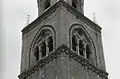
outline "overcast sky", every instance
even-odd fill
[[[2,29],[1,38],[2,39],[4,40],[1,42],[2,48],[1,46],[2,52],[1,54],[0,54],[2,62],[0,68],[1,75],[2,75],[0,79],[18,79],[17,76],[19,75],[20,69],[20,65],[21,47],[21,29],[25,27],[26,23],[26,19],[28,14],[30,15],[30,20],[33,21],[36,17],[37,19],[37,0],[4,0],[2,3],[2,9],[0,6],[0,11],[2,10],[2,18],[3,27],[0,29]],[[120,45],[119,39],[120,41],[120,0],[85,0],[85,6],[84,8],[85,12],[85,16],[86,16],[91,19],[92,19],[93,15],[93,11],[95,14],[97,23],[103,28],[102,31],[102,35],[104,50],[105,60],[106,64],[107,72],[109,72],[109,79],[119,79],[120,63]],[[0,23],[1,25],[1,21]]]

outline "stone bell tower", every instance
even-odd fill
[[[106,71],[102,44],[101,35],[101,27],[90,20],[86,17],[84,15],[84,9],[83,11],[84,4],[84,0],[38,0],[38,18],[31,23],[22,30],[22,43],[21,64],[21,71],[19,76],[19,79],[108,79],[108,74]]]
[[[53,5],[60,0],[37,0],[38,6],[38,13],[39,17],[43,12],[47,11],[45,10],[47,9]],[[70,5],[74,7],[74,9],[75,9],[81,13],[83,14],[84,13],[83,9],[84,5],[84,0],[63,0],[65,1]]]

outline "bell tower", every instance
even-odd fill
[[[47,11],[45,10],[54,4],[58,1],[60,0],[37,0],[38,8],[38,13],[39,17],[44,11]],[[83,14],[84,14],[84,0],[63,0],[65,1],[75,9]]]
[[[56,4],[54,3],[58,0],[37,0],[38,8],[38,16],[39,16],[44,12],[50,7],[54,4]]]
[[[21,63],[21,70],[20,72],[19,79],[108,79],[108,74],[106,71],[104,56],[102,44],[101,33],[101,27],[93,22],[91,20],[84,16],[84,9],[83,11],[84,4],[84,0],[37,0],[38,6],[38,18],[31,23],[22,30],[22,42]]]

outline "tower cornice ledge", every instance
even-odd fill
[[[81,20],[87,24],[92,28],[100,33],[101,33],[101,29],[103,29],[98,25],[86,17],[75,9],[66,2],[64,0],[60,0],[57,2],[42,14],[35,20],[30,24],[24,28],[23,29],[22,31],[23,35],[28,33],[28,32],[32,30],[30,29],[32,29],[37,25],[43,20],[47,18],[49,16],[54,12],[58,9],[57,8],[61,7],[59,6],[65,6],[63,7],[67,8],[67,10],[75,16],[76,16],[76,18]]]
[[[60,47],[56,49],[57,50],[51,53],[51,54],[47,56],[43,59],[42,59],[33,67],[26,71],[25,71],[18,76],[19,78],[20,79],[26,79],[36,72],[40,70],[38,69],[40,69],[46,65],[50,62],[51,62],[55,59],[60,55],[63,53],[67,55],[72,59],[76,61],[82,65],[88,67],[86,68],[97,74],[105,79],[108,79],[108,73],[105,71],[98,68],[92,64],[90,63],[91,62],[86,59],[78,55],[72,51],[67,47],[65,45],[61,45]]]

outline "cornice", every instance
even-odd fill
[[[23,29],[22,31],[23,35],[27,33],[37,25],[43,20],[47,18],[49,16],[54,12],[55,12],[57,8],[60,8],[58,7],[63,5],[66,9],[67,8],[68,11],[72,13],[72,14],[76,16],[77,19],[81,19],[82,21],[86,23],[90,26],[92,26],[90,27],[101,33],[101,30],[102,28],[93,22],[82,14],[75,9],[63,0],[60,0],[57,2],[42,14],[35,20],[30,24],[24,28]]]
[[[86,68],[97,74],[105,79],[108,79],[108,73],[103,70],[100,69],[95,66],[89,62],[90,61],[80,56],[73,52],[67,47],[64,45],[63,45],[61,46],[54,51],[54,52],[47,56],[45,58],[40,60],[35,66],[26,71],[22,73],[18,76],[19,78],[20,79],[26,79],[33,74],[38,71],[50,62],[51,62],[55,59],[60,55],[63,53],[67,55],[72,59],[76,61],[84,66],[86,66]]]

